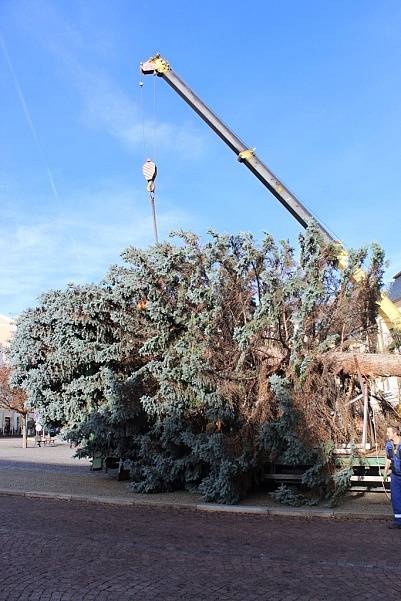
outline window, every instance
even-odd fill
[[[9,417],[5,417],[4,422],[4,434],[10,434],[11,430],[11,418]]]

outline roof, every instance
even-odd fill
[[[399,272],[394,278],[393,282],[390,285],[388,293],[389,298],[394,302],[398,302],[401,298],[401,272]]]

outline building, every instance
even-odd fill
[[[387,378],[380,378],[380,385],[377,387],[383,391],[388,401],[395,407],[401,404],[401,378],[393,377]],[[388,295],[392,302],[400,309],[400,324],[401,322],[401,271],[394,276],[392,283],[389,285]],[[378,320],[379,331],[378,350],[381,352],[386,351],[388,347],[392,342],[392,337],[389,328],[382,318]]]
[[[6,436],[20,433],[20,416],[16,412],[0,408],[0,435]],[[5,361],[5,356],[4,351],[10,340],[15,327],[14,321],[8,317],[0,314],[0,365],[3,365]]]
[[[389,289],[389,296],[391,300],[395,303],[400,310],[401,312],[401,270],[399,273],[395,275]]]
[[[10,318],[6,316],[0,314],[0,365],[4,363],[4,349],[8,344],[11,338],[13,332],[15,328],[14,321]]]

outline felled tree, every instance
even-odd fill
[[[291,464],[314,462],[329,468],[312,450],[323,447],[329,440],[342,441],[353,436],[353,423],[346,402],[354,384],[350,375],[337,373],[321,358],[338,350],[374,351],[377,306],[382,274],[382,251],[374,246],[366,277],[357,281],[352,274],[367,262],[367,250],[352,253],[348,271],[338,271],[335,246],[324,244],[313,224],[301,238],[300,258],[286,242],[277,243],[268,235],[259,245],[249,233],[230,236],[213,233],[205,244],[192,234],[179,233],[179,243],[165,243],[144,251],[130,247],[123,255],[125,265],[112,268],[102,286],[74,286],[44,295],[39,306],[21,316],[11,350],[17,383],[27,390],[32,405],[49,420],[61,422],[69,429],[69,437],[80,444],[81,454],[114,454],[130,465],[133,490],[147,492],[184,488],[201,491],[207,500],[232,503],[258,482],[268,464],[280,458]],[[319,471],[314,480],[324,483]],[[284,400],[281,382],[286,383]],[[313,484],[311,471],[307,483]]]
[[[150,335],[140,351],[147,361],[139,373],[157,384],[153,395],[144,396],[141,401],[150,420],[150,430],[143,435],[139,454],[132,462],[134,489],[147,491],[198,486],[208,500],[233,501],[256,481],[270,457],[265,454],[269,444],[260,445],[260,429],[267,423],[280,420],[281,408],[269,378],[273,373],[288,379],[294,409],[302,417],[294,427],[293,437],[310,447],[334,438],[340,440],[352,436],[352,422],[340,424],[333,419],[337,407],[344,399],[350,384],[346,377],[341,381],[321,365],[321,354],[351,345],[370,349],[374,347],[378,296],[381,284],[382,253],[376,246],[372,250],[372,261],[364,281],[356,282],[352,274],[366,262],[367,250],[352,254],[349,268],[344,274],[338,271],[336,259],[337,248],[323,244],[317,231],[312,226],[301,239],[301,254],[299,262],[294,257],[294,251],[285,243],[276,244],[269,235],[259,246],[250,235],[222,236],[212,233],[211,241],[203,245],[194,235],[181,234],[182,245],[161,244],[150,252],[130,249],[123,255],[129,267],[116,270],[114,284],[130,290],[137,303],[142,301]],[[291,462],[298,461],[295,453]]]

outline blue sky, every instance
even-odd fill
[[[169,87],[158,78],[145,77],[141,103],[138,64],[158,51],[168,59],[175,70],[264,161],[347,246],[359,246],[375,240],[383,244],[390,262],[388,277],[401,269],[400,220],[401,172],[401,4],[397,1],[293,0],[241,2],[232,0],[192,2],[77,0],[40,1],[2,0],[0,7],[0,313],[14,315],[34,302],[41,292],[71,282],[98,281],[127,245],[149,245],[152,241],[150,213],[141,167],[148,155],[158,163],[157,207],[161,234],[164,239],[170,230],[184,228],[203,234],[210,228],[230,232],[250,230],[259,238],[264,231],[295,242],[299,231],[297,223]]]

